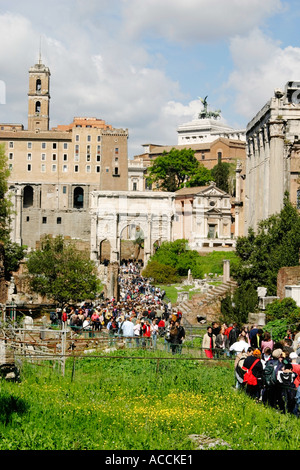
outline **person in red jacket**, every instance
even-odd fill
[[[151,334],[150,324],[149,320],[145,320],[147,321],[143,323],[142,329],[142,333],[143,337],[142,344],[143,347],[146,347],[147,343],[149,346],[150,342]]]
[[[62,314],[62,320],[64,326],[67,322],[68,318],[68,316],[65,310],[64,310]]]

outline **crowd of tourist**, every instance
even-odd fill
[[[102,299],[96,306],[85,302],[80,308],[70,307],[63,310],[57,309],[55,321],[61,324],[68,324],[73,331],[79,334],[88,331],[92,337],[96,332],[102,331],[107,337],[109,346],[114,346],[119,338],[124,338],[126,347],[139,347],[156,349],[158,336],[164,338],[164,348],[174,354],[180,353],[185,336],[185,331],[181,323],[182,313],[173,308],[171,302],[164,302],[165,291],[158,287],[152,286],[149,280],[140,275],[141,266],[137,263],[131,262],[121,264],[118,281],[119,287],[119,299],[111,298]]]
[[[236,388],[245,390],[247,394],[258,401],[278,409],[284,413],[292,413],[299,418],[300,410],[300,330],[294,332],[287,330],[286,334],[282,340],[275,342],[271,337],[270,333],[254,325],[250,328],[245,327],[239,328],[237,324],[219,326],[216,322],[208,326],[202,345],[208,358],[224,356],[233,357],[235,362],[235,370]]]
[[[173,309],[171,302],[164,301],[165,293],[161,288],[152,286],[150,281],[140,274],[141,266],[137,263],[129,262],[121,265],[118,282],[119,286],[119,299],[111,298],[102,298],[96,306],[86,302],[79,308],[70,307],[61,311],[57,309],[56,316],[60,324],[67,324],[77,333],[88,331],[91,336],[98,332],[103,332],[110,347],[114,346],[121,337],[127,347],[157,348],[157,338],[162,337],[165,350],[173,354],[181,353],[186,331],[182,324],[182,313],[177,309]],[[228,325],[214,322],[207,327],[202,342],[202,349],[206,358],[232,358],[235,362],[235,372],[236,388],[243,390],[258,401],[277,408],[285,413],[289,412],[300,416],[300,331],[294,333],[288,329],[284,338],[277,343],[272,340],[271,335],[256,326],[240,328],[236,323]]]

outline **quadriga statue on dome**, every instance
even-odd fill
[[[220,117],[221,113],[221,110],[211,111],[209,111],[207,110],[208,106],[207,97],[209,96],[206,96],[203,100],[200,96],[199,98],[203,105],[203,110],[199,113],[198,118],[201,119],[212,118],[216,119]]]

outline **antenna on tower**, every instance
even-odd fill
[[[41,37],[40,35],[40,39],[39,52],[39,65],[43,64],[42,63],[41,54]]]

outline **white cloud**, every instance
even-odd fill
[[[145,35],[160,36],[176,42],[213,41],[222,38],[227,38],[236,34],[245,34],[254,27],[262,23],[265,19],[281,10],[282,5],[280,0],[236,0],[183,0],[143,0],[141,5],[141,0],[123,0],[123,9],[126,22],[126,33],[133,37]]]
[[[199,101],[183,95],[179,81],[167,74],[166,69],[171,58],[164,54],[168,44],[152,53],[145,39],[150,34],[156,38],[193,43],[235,36],[230,43],[235,69],[228,82],[226,91],[234,90],[238,97],[244,97],[237,110],[243,113],[252,113],[250,107],[256,103],[252,95],[257,86],[261,93],[263,88],[257,77],[263,72],[269,78],[266,69],[269,59],[282,50],[279,44],[258,33],[247,34],[255,24],[260,24],[282,6],[280,0],[216,0],[166,0],[162,2],[157,0],[87,0],[77,0],[70,6],[69,0],[54,0],[50,2],[30,0],[26,2],[3,0],[0,12],[0,43],[6,45],[0,49],[0,80],[5,82],[7,95],[6,106],[0,105],[0,122],[20,122],[27,126],[28,69],[38,58],[40,37],[42,32],[42,60],[51,70],[51,99],[50,110],[51,126],[70,123],[74,116],[96,116],[115,126],[129,129],[129,155],[140,152],[144,140],[166,144],[177,144],[177,126],[196,117],[202,107]],[[292,51],[284,50],[280,60],[288,62],[287,67],[291,66],[292,52],[297,55],[296,47]],[[207,59],[196,55],[192,58],[197,64]],[[172,67],[185,67],[184,60]],[[211,77],[204,77],[203,70],[200,79],[209,81]],[[271,61],[269,70],[274,71],[275,64]],[[6,4],[8,12],[1,14]],[[247,93],[243,96],[247,80]],[[209,66],[204,70],[209,74]]]
[[[273,95],[275,88],[284,88],[287,81],[300,80],[300,48],[291,46],[282,48],[279,42],[271,39],[257,29],[245,37],[238,36],[232,39],[230,48],[235,66],[235,70],[231,74],[226,86],[235,95],[234,106],[236,112],[248,119],[252,119],[261,108]]]
[[[168,122],[160,120],[161,110],[168,101],[182,98],[178,83],[167,76],[164,71],[154,64],[147,51],[138,44],[125,41],[120,42],[117,37],[106,36],[107,40],[94,44],[88,33],[83,29],[77,32],[80,37],[76,42],[76,47],[70,42],[63,42],[58,36],[51,36],[46,33],[42,36],[42,60],[50,69],[51,74],[50,89],[51,98],[50,109],[50,126],[70,123],[74,116],[93,116],[103,119],[114,127],[129,128],[129,147],[140,148],[148,133],[150,140],[154,140],[154,134],[158,140],[165,138],[165,128],[169,131]],[[0,16],[0,41],[7,46],[0,51],[0,69],[3,74],[0,78],[7,84],[9,98],[4,106],[0,107],[0,122],[20,122],[27,126],[28,68],[38,60],[40,36],[34,24],[20,15],[5,14]]]

